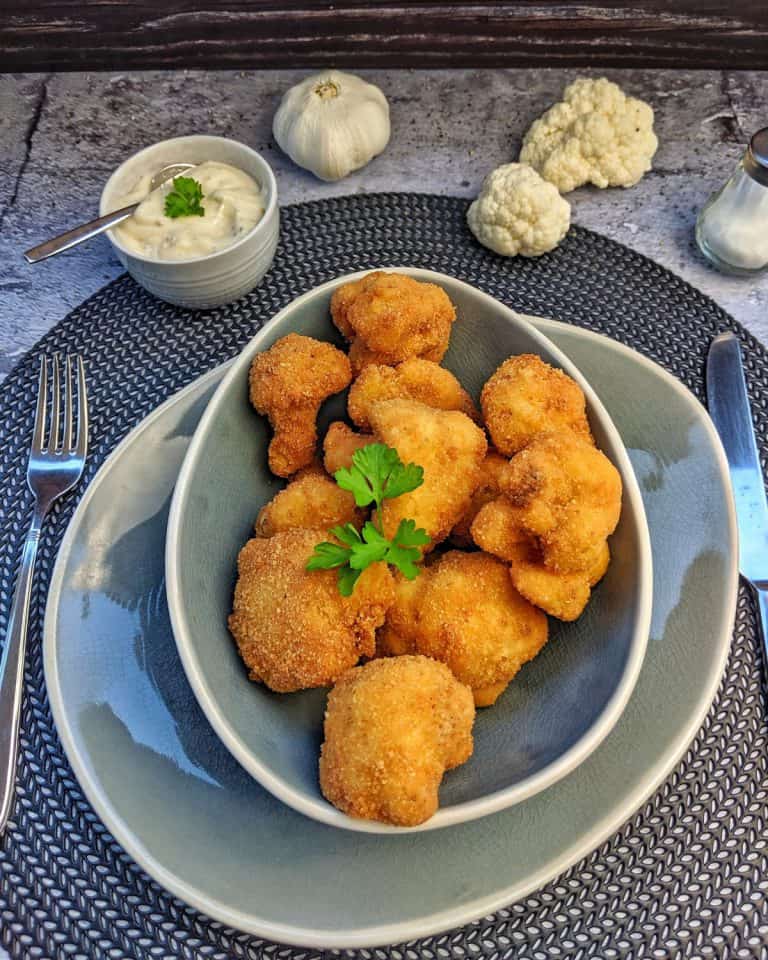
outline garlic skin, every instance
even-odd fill
[[[385,148],[390,137],[389,104],[379,88],[354,75],[334,70],[324,70],[291,87],[284,95],[273,120],[273,135],[280,148],[298,165],[309,170],[324,181],[336,181],[364,166]]]

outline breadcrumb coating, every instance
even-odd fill
[[[332,475],[342,468],[349,468],[356,450],[375,442],[373,435],[357,433],[347,424],[341,421],[335,421],[329,427],[323,442],[324,465],[327,472]]]
[[[535,439],[511,460],[502,477],[502,488],[513,507],[519,508],[518,519],[524,531],[538,541],[546,567],[557,573],[579,572],[589,568],[600,545],[614,530],[618,523],[621,509],[622,485],[619,473],[607,457],[590,442],[568,430]]]
[[[316,544],[329,538],[325,529],[293,529],[277,533],[268,539],[256,538],[249,540],[239,553],[238,575],[229,627],[252,680],[259,681],[279,693],[331,685],[363,656],[372,656],[375,649],[375,630],[383,624],[386,610],[394,599],[393,579],[386,564],[376,563],[362,573],[351,596],[344,598],[338,591],[336,570],[306,571],[306,564]]]
[[[473,542],[470,530],[473,522],[480,511],[486,504],[498,498],[501,493],[501,477],[508,460],[493,449],[489,449],[481,465],[481,481],[471,499],[468,509],[454,527],[451,533],[451,542],[457,546],[465,548],[471,546]]]
[[[392,539],[401,520],[411,518],[430,535],[431,543],[427,550],[446,538],[455,524],[468,508],[472,497],[481,480],[481,466],[487,450],[485,433],[462,412],[437,410],[412,400],[397,399],[378,402],[371,410],[370,415],[375,437],[397,451],[403,463],[417,463],[424,469],[424,482],[420,487],[395,499],[385,500],[381,510],[384,534]]]
[[[533,604],[555,618],[565,621],[577,620],[589,602],[592,587],[605,575],[610,561],[610,552],[607,542],[603,541],[597,551],[590,567],[583,571],[575,573],[554,573],[545,566],[534,549],[516,559],[510,564],[510,577],[515,588]]]
[[[472,689],[476,707],[492,705],[522,666],[538,654],[547,641],[548,627],[546,616],[524,599],[514,587],[505,564],[486,553],[450,551],[425,568],[415,580],[409,581],[401,576],[395,577],[395,601],[387,612],[386,625],[377,633],[377,654],[389,656],[407,653],[423,654],[445,663],[459,680]]]
[[[420,357],[439,362],[447,351],[451,328],[456,316],[454,307],[444,290],[434,284],[420,282],[402,274],[377,271],[337,288],[331,299],[331,316],[338,329],[351,342],[350,359],[356,375],[370,363],[394,365],[412,357]]]
[[[364,511],[356,507],[353,494],[341,489],[325,472],[321,467],[310,467],[301,472],[280,491],[260,511],[255,526],[257,536],[270,537],[277,533],[294,528],[309,529],[328,529],[336,525],[352,523],[360,529],[365,519]]]
[[[477,422],[479,415],[471,398],[451,372],[435,363],[419,358],[411,358],[394,367],[379,365],[369,365],[360,374],[350,388],[348,399],[348,413],[353,422],[362,430],[370,430],[369,412],[373,405],[384,400],[403,398],[415,400],[437,409],[462,411]]]
[[[586,402],[583,392],[577,383],[563,372],[551,366],[534,354],[522,354],[505,360],[483,387],[480,398],[484,419],[493,443],[500,453],[510,457],[521,450],[532,440],[543,434],[570,430],[587,440],[592,440],[586,413]]]
[[[268,417],[274,433],[268,452],[269,468],[278,476],[287,477],[311,463],[315,453],[317,438],[316,420],[320,404],[330,396],[345,389],[351,381],[352,375],[348,356],[329,343],[292,333],[277,341],[272,347],[256,356],[251,365],[249,380],[251,402],[258,412]]]
[[[466,761],[473,752],[472,728],[475,712],[471,691],[457,680],[445,665],[423,656],[406,656],[373,661],[345,672],[329,694],[324,725],[324,740],[319,765],[322,794],[347,815],[403,826],[415,826],[428,820],[438,809],[438,791],[444,772]]]

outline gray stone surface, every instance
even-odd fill
[[[20,257],[25,248],[96,214],[100,189],[114,167],[130,153],[161,138],[192,132],[209,132],[238,138],[260,150],[274,166],[283,204],[347,193],[389,190],[420,191],[472,196],[487,171],[515,158],[527,126],[580,70],[365,71],[387,92],[392,108],[392,138],[389,148],[367,168],[336,184],[324,184],[293,165],[271,141],[271,119],[281,93],[307,71],[57,74],[50,76],[0,76],[0,378],[57,319],[122,271],[106,239],[100,238],[65,255],[30,267]],[[709,266],[693,245],[694,216],[712,191],[728,177],[750,133],[765,123],[764,105],[768,99],[768,73],[610,70],[603,72],[654,105],[660,144],[652,172],[635,188],[601,191],[585,187],[570,195],[575,222],[601,232],[657,260],[714,298],[762,340],[768,343],[768,274],[747,279],[722,276]]]

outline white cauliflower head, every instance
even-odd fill
[[[605,78],[597,79],[579,78],[565,88],[562,101],[555,104],[533,123],[524,138],[519,161],[529,164],[562,192],[567,192],[589,182],[602,189],[609,186],[629,187],[636,184],[651,167],[651,161],[659,143],[653,129],[654,113],[646,102],[626,95],[619,86]]]
[[[570,224],[570,205],[552,184],[544,180],[529,166],[518,163],[510,163],[497,168],[486,177],[478,197],[469,207],[466,220],[472,232],[481,243],[498,253],[507,256],[522,255],[528,257],[536,257],[555,248],[568,231]]]

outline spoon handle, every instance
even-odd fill
[[[27,263],[35,263],[55,255],[86,241],[128,218],[137,208],[139,204],[133,204],[77,227],[28,250],[23,255]]]

